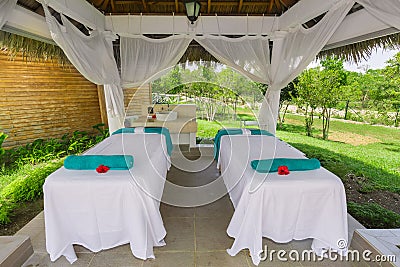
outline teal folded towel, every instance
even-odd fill
[[[220,140],[222,136],[227,135],[239,135],[243,133],[241,128],[234,128],[232,129],[220,129],[216,135],[214,139],[214,157],[217,161],[218,158],[220,146]],[[247,129],[251,131],[251,135],[261,135],[274,136],[273,134],[265,130],[257,129]]]
[[[279,166],[287,166],[289,171],[304,171],[318,169],[320,168],[320,164],[319,160],[314,158],[308,159],[304,159],[282,158],[275,158],[273,159],[269,159],[255,160],[251,161],[251,167],[258,172],[264,173],[273,172],[277,172]]]
[[[66,169],[79,170],[94,170],[100,165],[104,165],[110,168],[110,170],[127,170],[133,167],[134,159],[132,155],[71,155],[66,158],[64,162],[64,166]]]
[[[155,133],[162,134],[164,135],[166,140],[167,150],[168,154],[170,155],[172,154],[173,146],[169,130],[167,128],[163,127],[144,127],[144,132],[147,133]],[[122,128],[112,133],[112,135],[126,133],[133,133],[135,132],[135,128]]]

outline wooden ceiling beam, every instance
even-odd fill
[[[146,0],[142,0],[142,4],[145,12],[148,12],[147,3],[146,5]]]
[[[115,3],[114,2],[116,1],[112,0],[111,1],[111,8],[112,12],[115,12]]]
[[[102,3],[100,8],[102,9],[100,10],[106,10],[107,7],[110,1],[111,0],[104,0],[103,3]]]
[[[207,14],[210,14],[211,10],[211,0],[208,0],[207,7]]]
[[[288,6],[284,1],[280,0],[279,1],[283,7],[285,7],[286,9],[290,8]]]
[[[273,3],[274,5],[274,0],[270,0],[268,8],[268,13],[272,13]]]
[[[275,4],[277,8],[278,13],[280,11],[282,14],[282,9],[281,4],[279,0],[275,0]]]
[[[243,5],[243,0],[240,0],[239,3],[238,9],[238,13],[240,13]]]
[[[237,1],[217,2],[211,2],[211,0],[208,0],[207,12],[210,6],[238,6],[238,2]],[[152,1],[147,1],[147,5],[159,5],[168,6],[175,5],[175,2],[167,1],[156,1],[158,2]],[[141,4],[142,2],[138,0],[125,1],[121,0],[113,0],[116,6],[117,5],[137,4]],[[269,3],[267,2],[258,1],[256,2],[243,2],[242,6],[265,6]]]

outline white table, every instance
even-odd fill
[[[46,247],[52,261],[64,256],[72,264],[77,258],[72,244],[79,244],[95,252],[128,243],[134,256],[141,259],[154,258],[153,246],[163,246],[166,233],[159,210],[159,202],[162,194],[167,171],[170,166],[170,161],[167,151],[164,136],[159,134],[145,134],[120,134],[111,136],[84,154],[101,154],[106,155],[119,154],[134,155],[134,167],[129,170],[116,170],[101,174],[93,170],[68,170],[62,167],[47,178],[44,187],[44,207],[46,242]]]
[[[348,242],[346,198],[343,184],[339,178],[324,168],[310,171],[293,171],[286,176],[275,173],[259,173],[251,168],[250,161],[258,159],[275,158],[305,158],[303,154],[275,137],[267,136],[233,135],[221,137],[221,145],[218,165],[231,198],[235,211],[227,230],[228,235],[236,239],[227,253],[233,256],[243,249],[248,248],[254,264],[258,265],[260,261],[259,254],[262,249],[262,237],[267,237],[278,243],[286,243],[292,240],[298,240],[313,238],[312,249],[320,256],[325,248],[336,250],[340,253],[344,253],[348,247],[341,247]]]

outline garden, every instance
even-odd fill
[[[98,124],[93,127],[93,133],[89,133],[81,131],[76,131],[71,134],[66,134],[59,139],[38,139],[31,143],[10,149],[1,148],[1,144],[6,140],[7,135],[0,132],[0,226],[0,235],[8,235],[13,234],[27,223],[43,209],[43,192],[42,187],[47,176],[62,166],[64,160],[67,155],[81,153],[103,140],[108,136],[108,130],[104,129],[104,124]]]

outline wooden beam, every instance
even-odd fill
[[[240,13],[243,5],[243,0],[240,0],[239,3],[238,9],[238,13]]]
[[[179,13],[179,5],[178,0],[175,0],[175,12],[178,13]]]
[[[283,7],[285,7],[286,9],[290,8],[288,6],[284,1],[280,0],[279,1]]]
[[[148,10],[146,0],[142,0],[142,4],[144,8],[144,11],[147,12],[148,12]]]
[[[110,0],[104,0],[101,6],[102,11],[103,10],[107,10],[106,9],[109,4]]]
[[[272,11],[273,6],[274,2],[274,0],[270,0],[268,9],[268,13],[271,13]]]
[[[277,11],[282,11],[282,8],[279,0],[275,0],[275,4],[277,8]],[[280,15],[279,13],[278,15]],[[282,15],[282,12],[281,13]]]
[[[111,0],[111,8],[112,12],[115,12],[115,5],[114,0]]]
[[[207,14],[210,14],[211,10],[211,0],[208,0],[207,9]]]
[[[100,114],[101,118],[101,122],[105,124],[106,127],[108,127],[108,122],[106,105],[105,98],[104,89],[103,85],[97,85],[98,98],[99,102]]]
[[[238,2],[236,1],[216,2],[212,2],[211,4],[211,0],[208,0],[208,3],[207,12],[211,5],[216,6],[238,6]],[[158,2],[152,1],[146,1],[147,5],[155,5],[168,6],[175,5],[175,2],[169,1],[156,1]],[[138,4],[142,3],[141,2],[140,0],[131,0],[127,1],[119,0],[113,0],[116,6],[117,5]],[[243,6],[265,6],[268,4],[265,2],[260,1],[256,1],[254,2],[243,2]]]

